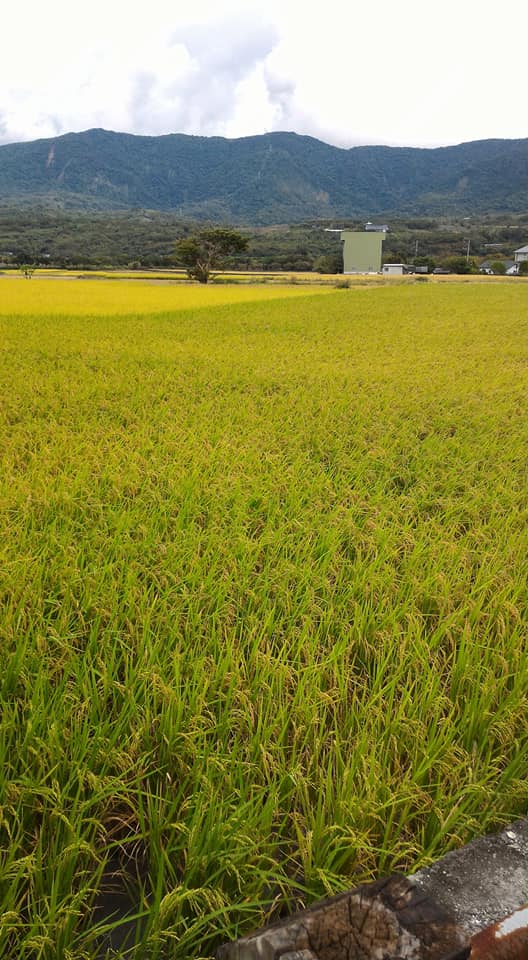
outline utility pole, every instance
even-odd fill
[[[467,263],[469,263],[470,251],[470,237],[467,241],[466,264]]]

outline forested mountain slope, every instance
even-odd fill
[[[36,199],[66,208],[103,209],[143,208],[178,211],[182,216],[258,224],[299,221],[308,218],[350,217],[391,212],[429,214],[528,209],[528,140],[488,140],[435,149],[365,146],[342,149],[296,133],[279,132],[233,140],[217,137],[197,137],[177,134],[154,137],[129,135],[96,129],[49,139],[0,146],[0,198],[13,204]]]

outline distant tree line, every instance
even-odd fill
[[[151,269],[179,266],[188,269],[184,259],[176,256],[176,245],[208,229],[228,229],[219,225],[199,223],[168,212],[138,210],[122,212],[84,212],[31,207],[12,208],[0,205],[0,269],[28,264],[88,270],[106,268]],[[506,218],[493,215],[472,218],[470,227],[466,218],[391,218],[383,249],[383,261],[414,264],[431,270],[438,266],[462,272],[475,269],[484,258],[501,264],[518,247],[528,243],[528,214],[508,214]],[[270,227],[239,228],[246,243],[230,252],[225,265],[238,270],[291,271],[314,271],[331,274],[342,272],[342,249],[337,233],[324,232],[326,226],[363,230],[363,221],[313,221]],[[471,258],[466,257],[468,238],[471,246]]]

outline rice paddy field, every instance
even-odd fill
[[[528,285],[522,282],[368,285],[344,290],[285,287],[155,287],[139,281],[74,281],[0,279],[0,571],[2,668],[0,672],[0,956],[25,960],[93,960],[97,957],[210,958],[217,945],[314,900],[392,871],[411,871],[476,836],[526,813],[528,797],[527,494]]]

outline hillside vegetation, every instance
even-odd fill
[[[526,440],[527,341],[526,286],[522,281],[378,286],[309,294],[252,288],[176,288],[84,281],[1,278],[0,309],[1,515],[0,832],[1,860],[0,955],[25,960],[94,959],[118,944],[119,913],[138,917],[136,958],[210,958],[216,944],[319,897],[393,870],[411,871],[450,848],[526,812],[528,739]]]
[[[19,206],[0,205],[0,267],[28,263],[67,267],[129,266],[134,267],[169,267],[175,265],[175,241],[200,229],[200,224],[173,213],[149,210],[107,211],[67,211],[30,203]],[[389,217],[390,228],[383,245],[384,261],[413,263],[423,257],[441,264],[447,257],[466,255],[468,238],[472,256],[480,259],[513,256],[513,251],[528,242],[528,214],[503,214],[472,216],[469,221],[463,217]],[[341,244],[337,234],[325,232],[325,227],[337,225],[363,231],[365,220],[341,218],[326,221],[316,220],[295,224],[279,224],[266,227],[244,226],[240,228],[249,241],[248,251],[232,259],[232,265],[238,269],[302,271],[323,268],[325,273],[342,269]]]
[[[528,140],[488,140],[435,149],[395,148],[368,145],[344,150],[296,133],[280,132],[232,140],[175,134],[155,137],[137,136],[96,129],[49,139],[0,146],[0,193],[5,200],[43,199],[66,208],[117,209],[140,207],[178,211],[182,217],[259,224],[300,221],[309,218],[368,216],[381,212],[438,214],[504,210],[519,211],[528,207]]]

